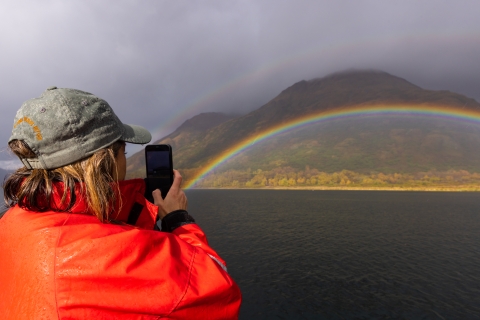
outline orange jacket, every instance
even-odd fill
[[[0,313],[2,319],[214,319],[237,319],[241,300],[239,288],[224,270],[224,263],[215,251],[209,247],[203,231],[194,223],[180,227],[169,233],[152,231],[158,208],[143,198],[144,186],[142,179],[119,182],[123,202],[122,208],[114,219],[125,222],[132,219],[132,207],[136,207],[135,226],[124,223],[103,223],[89,213],[83,199],[77,196],[76,204],[69,213],[45,212],[41,213],[23,210],[17,206],[10,209],[0,221]]]

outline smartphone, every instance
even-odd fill
[[[166,144],[161,144],[159,145],[147,145],[145,149],[146,171],[146,198],[153,203],[152,191],[156,189],[160,189],[163,199],[166,196],[173,182],[174,177],[173,172],[172,149],[170,145]]]

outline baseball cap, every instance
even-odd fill
[[[90,156],[97,151],[110,145],[118,140],[138,144],[150,143],[151,135],[145,128],[139,126],[123,124],[115,114],[109,104],[104,100],[90,93],[74,89],[50,87],[39,97],[26,101],[17,112],[9,142],[13,140],[23,140],[32,150],[36,154],[37,158],[20,159],[28,169],[53,169],[67,165]]]

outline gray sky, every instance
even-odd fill
[[[298,0],[185,1],[85,0],[18,0],[12,1],[0,0],[0,102],[2,114],[0,120],[0,148],[5,150],[15,113],[23,101],[40,95],[48,86],[71,87],[91,92],[107,100],[123,122],[144,125],[158,138],[174,130],[181,122],[201,112],[218,111],[245,113],[261,106],[296,81],[307,80],[350,68],[372,68],[386,71],[428,89],[455,91],[480,100],[480,1],[415,0],[379,1],[347,0],[316,1]],[[0,167],[8,167],[6,152],[0,152]]]

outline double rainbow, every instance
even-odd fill
[[[412,115],[451,119],[455,120],[471,122],[478,124],[480,123],[480,110],[476,110],[444,106],[419,104],[421,105],[369,105],[353,106],[332,110],[323,111],[296,118],[284,123],[269,128],[246,138],[219,154],[208,162],[188,183],[184,188],[189,189],[193,187],[201,180],[213,170],[217,168],[225,162],[236,155],[258,143],[281,133],[301,127],[316,123],[342,118],[352,118],[361,116],[384,115]]]
[[[201,112],[216,111],[210,107],[218,104],[220,100],[227,101],[232,93],[241,92],[246,88],[276,79],[280,75],[284,76],[290,74],[289,80],[283,85],[290,85],[294,82],[309,76],[313,78],[323,73],[327,74],[338,70],[327,67],[320,67],[316,72],[312,72],[312,66],[319,66],[319,60],[324,66],[337,65],[343,59],[351,62],[351,55],[354,51],[359,58],[364,52],[372,52],[372,48],[381,51],[386,48],[425,46],[429,48],[458,47],[467,47],[476,42],[479,37],[479,32],[475,30],[470,32],[459,30],[452,30],[447,32],[438,33],[438,31],[395,34],[381,32],[367,37],[356,38],[354,42],[340,39],[334,39],[330,42],[323,42],[318,45],[278,56],[274,59],[270,56],[264,61],[245,69],[241,69],[235,73],[213,85],[184,105],[175,106],[174,114],[160,123],[153,130],[152,135],[159,138],[175,130],[183,121],[196,115]],[[361,60],[355,60],[354,64],[364,65]],[[298,70],[311,71],[306,74]],[[272,90],[272,98],[276,91]]]

